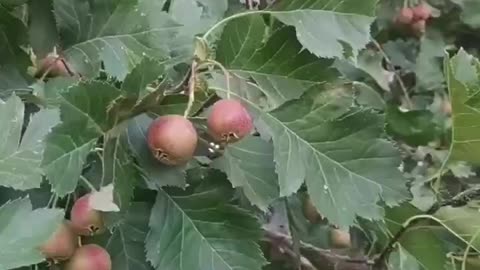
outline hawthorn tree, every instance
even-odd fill
[[[480,5],[474,0],[245,0],[0,0],[0,270],[17,269],[118,270],[191,270],[274,269],[341,270],[386,269],[403,270],[480,269],[479,207],[480,123],[480,69],[478,35]]]

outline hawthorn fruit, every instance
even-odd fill
[[[347,231],[342,230],[338,229],[332,229],[330,232],[330,239],[333,246],[337,248],[350,248],[351,246],[351,240],[350,233]]]
[[[429,6],[423,3],[413,8],[413,17],[414,21],[424,21],[428,20],[431,16],[431,10]]]
[[[153,121],[149,127],[147,137],[149,149],[157,160],[167,165],[179,165],[185,163],[193,157],[198,141],[198,135],[192,123],[187,119],[179,115],[165,115],[167,116],[162,116]]]
[[[208,130],[213,139],[219,142],[226,143],[232,143],[238,141],[250,133],[253,128],[253,124],[252,119],[245,107],[238,101],[230,99],[224,99],[216,102],[212,107],[207,120]]]
[[[425,33],[426,29],[426,21],[424,20],[421,20],[417,21],[411,25],[412,29],[413,30],[415,34],[421,35],[421,34]]]
[[[442,105],[442,109],[443,113],[447,115],[451,115],[452,113],[452,106],[450,101],[448,100],[444,100]]]
[[[97,234],[103,232],[105,227],[103,219],[101,212],[92,208],[90,204],[90,194],[86,194],[75,201],[71,211],[71,222],[72,226],[79,235],[88,236]]]
[[[323,219],[323,218],[319,212],[318,212],[311,199],[308,195],[304,200],[303,203],[303,213],[306,218],[310,223],[315,224],[319,221]]]
[[[41,77],[46,72],[47,72],[47,76],[52,77],[62,77],[60,76],[66,77],[71,75],[68,70],[64,61],[66,61],[64,59],[56,56],[50,55],[40,60],[37,66],[38,66],[37,72],[36,72],[35,76],[37,77]]]
[[[75,234],[68,221],[65,220],[61,223],[53,234],[40,248],[40,250],[45,257],[52,260],[56,261],[60,261],[69,259],[74,253],[77,247],[77,240],[78,236]]]
[[[411,8],[405,7],[406,8],[402,8],[397,16],[396,21],[401,24],[411,24],[413,20],[414,16],[413,10]]]
[[[112,270],[111,262],[111,258],[107,251],[103,248],[97,245],[93,244],[89,244],[81,247],[77,249],[73,256],[67,264],[65,270]]]

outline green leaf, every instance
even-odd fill
[[[183,115],[188,103],[188,96],[184,94],[175,94],[169,95],[164,96],[160,103],[157,104],[149,110],[154,113],[158,115],[177,114]],[[214,94],[205,91],[195,93],[195,100],[192,106],[191,115],[193,115],[200,110],[210,101]]]
[[[31,63],[30,59],[26,52],[20,46],[27,46],[28,42],[27,30],[22,21],[12,15],[4,8],[0,5],[0,90],[0,99],[11,95],[13,91],[18,94],[31,92],[28,86],[30,78],[27,74],[27,69]]]
[[[46,1],[29,1],[28,6],[29,26],[28,24],[29,40],[33,50],[37,58],[44,58],[48,53],[52,52],[59,39],[54,15],[52,11],[53,7],[53,0],[48,0]]]
[[[417,57],[415,70],[416,77],[418,81],[417,83],[419,86],[428,90],[433,90],[444,87],[444,83],[445,79],[442,73],[442,57],[444,57],[445,49],[447,43],[444,39],[443,34],[433,29],[428,28],[428,29],[423,38],[421,39],[420,50]]]
[[[190,36],[192,37],[197,34],[203,33],[216,23],[219,19],[223,18],[225,12],[228,6],[227,0],[175,0],[171,2],[169,13],[176,21],[184,26],[181,31],[181,35]]]
[[[135,100],[144,98],[149,92],[147,89],[148,85],[157,79],[163,74],[165,70],[164,63],[148,58],[144,58],[126,77],[122,85],[122,90],[126,95],[126,96]]]
[[[401,246],[397,250],[392,253],[389,258],[389,265],[390,269],[401,270],[420,270],[420,268],[419,264],[414,257],[410,254]]]
[[[131,150],[137,159],[143,174],[146,178],[150,188],[155,189],[164,186],[176,186],[183,187],[187,184],[185,179],[186,175],[184,166],[166,166],[155,159],[149,150],[147,142],[146,135],[148,128],[153,119],[144,114],[132,119],[128,122],[127,135],[127,139]]]
[[[0,99],[0,185],[21,190],[25,190],[39,187],[42,180],[42,172],[40,165],[44,148],[44,138],[51,128],[59,122],[58,110],[44,110],[34,115],[20,142],[20,138],[24,119],[24,106],[20,99],[16,96],[12,96],[4,104]]]
[[[434,122],[434,116],[432,112],[427,110],[417,110],[405,112],[400,111],[396,106],[391,105],[387,107],[387,115],[386,113],[387,124],[386,129],[388,133],[398,140],[402,140],[413,146],[425,145],[434,140],[436,133],[439,129]]]
[[[375,80],[375,81],[383,90],[390,91],[390,83],[393,79],[393,74],[395,73],[385,70],[383,67],[382,60],[383,62],[384,56],[380,52],[372,50],[365,50],[360,53],[356,62],[356,67],[362,70]]]
[[[217,48],[217,60],[223,64],[231,72],[241,77],[250,78],[255,82],[266,99],[270,108],[276,108],[287,101],[298,98],[308,89],[331,79],[338,75],[333,69],[329,69],[332,61],[319,59],[304,49],[300,43],[294,38],[295,34],[293,27],[282,27],[274,31],[267,41],[264,41],[266,26],[261,16],[249,16],[234,20],[226,25]]]
[[[109,131],[112,128],[118,123],[117,116],[109,114],[110,104],[120,96],[121,92],[116,88],[104,82],[96,81],[90,81],[88,82],[81,82],[78,84],[69,88],[68,91],[60,94],[62,99],[61,110],[63,123],[75,122],[81,120],[87,122],[90,130],[99,134]]]
[[[451,1],[461,6],[462,9],[461,18],[463,22],[474,28],[479,28],[480,26],[480,17],[479,13],[480,9],[480,4],[478,1],[472,0],[453,0]]]
[[[42,208],[38,209],[32,211],[32,207],[29,199],[29,197],[8,202],[0,207],[0,270],[7,270],[19,267],[38,263],[45,260],[38,247],[48,240],[62,220],[64,215],[63,210]]]
[[[416,44],[416,40],[410,39],[408,40],[398,39],[396,40],[391,40],[381,45],[383,49],[391,61],[392,65],[400,67],[406,71],[410,72],[414,71],[416,63],[415,64],[418,51]],[[424,45],[424,49],[426,48],[425,45],[427,44],[425,39],[423,43]]]
[[[140,176],[128,151],[128,144],[117,137],[110,140],[104,143],[103,158],[102,160],[103,164],[102,168],[103,168],[102,178],[100,186],[105,186],[111,183],[114,185],[113,198],[116,205],[124,212],[128,207],[132,198],[135,184],[139,181]]]
[[[335,65],[348,79],[355,80],[373,79],[382,89],[386,91],[390,91],[390,84],[393,79],[394,73],[389,71],[385,70],[382,63],[384,56],[380,52],[372,50],[363,50],[356,59],[351,60],[343,59],[337,59]]]
[[[120,225],[113,228],[113,232],[100,236],[98,236],[92,241],[104,247],[110,255],[112,260],[112,269],[119,270],[148,270],[152,269],[145,256],[145,246],[144,242],[148,232],[148,225],[150,214],[151,204],[135,202],[129,207]]]
[[[407,251],[409,255],[414,257],[420,266],[421,266],[426,270],[438,270],[445,269],[446,256],[445,255],[447,251],[443,245],[442,240],[438,238],[438,237],[435,231],[440,227],[428,226],[428,223],[420,223],[419,225],[411,228],[404,234],[400,240],[400,245]],[[416,215],[422,214],[422,212],[410,204],[406,203],[398,207],[386,209],[386,219],[389,232],[390,230],[390,235],[394,235],[397,231],[401,229],[401,225],[408,219]],[[389,258],[394,258],[399,255],[392,254]]]
[[[62,93],[68,92],[68,88],[76,83],[77,79],[73,77],[59,77],[50,79],[45,83],[41,82],[37,82],[36,89],[36,93],[40,98],[44,99],[47,106],[50,107],[59,107],[62,102]]]
[[[12,200],[13,200],[28,196],[31,202],[34,209],[36,208],[45,207],[48,203],[51,198],[52,193],[50,185],[45,181],[43,181],[39,188],[29,189],[24,191],[16,190],[12,188],[0,187],[0,205]]]
[[[379,110],[384,110],[386,105],[384,100],[382,96],[378,92],[368,85],[364,83],[358,82],[354,82],[353,87],[355,91],[357,96],[356,98],[356,102],[360,105],[370,107]]]
[[[62,37],[65,56],[74,70],[88,77],[94,77],[99,70],[100,62],[103,61],[107,73],[122,80],[133,67],[145,56],[156,59],[166,59],[173,54],[184,57],[187,51],[192,51],[192,45],[186,40],[179,41],[176,36],[181,26],[170,18],[168,14],[162,11],[163,3],[154,0],[140,1],[136,0],[128,1],[111,0],[101,1],[56,0],[53,5],[59,29],[59,33]]]
[[[449,206],[443,207],[437,212],[435,214],[444,224],[448,228],[454,233],[455,237],[460,239],[466,243],[471,243],[472,248],[480,252],[480,237],[478,237],[479,231],[478,225],[480,221],[480,213],[478,207],[468,206],[469,205],[462,207],[453,207]]]
[[[155,269],[169,270],[180,269],[211,269],[226,270],[237,269],[260,270],[265,263],[261,250],[256,242],[260,239],[261,232],[259,223],[256,219],[245,211],[235,206],[228,204],[232,191],[225,182],[210,184],[195,192],[175,195],[160,188],[150,219],[150,231],[146,241],[147,259],[151,262]],[[212,178],[218,176],[210,174]]]
[[[326,58],[356,56],[361,49],[370,41],[370,26],[374,19],[374,13],[377,0],[366,0],[362,1],[352,0],[339,1],[319,0],[315,0],[306,2],[303,0],[293,0],[291,1],[279,1],[272,7],[272,15],[284,23],[296,27],[297,37],[301,44],[315,55]]]
[[[127,74],[122,84],[121,89],[122,94],[114,103],[109,110],[111,115],[116,116],[119,122],[121,122],[139,114],[140,113],[151,109],[151,107],[156,105],[163,97],[164,88],[162,84],[164,81],[160,82],[156,81],[164,74],[165,70],[164,62],[157,61],[149,58],[144,58],[139,64],[135,66],[131,72]],[[155,83],[157,89],[153,89],[150,85]]]
[[[480,91],[479,85],[480,79],[477,71],[480,66],[479,62],[464,51],[462,49],[458,54],[449,60],[447,58],[445,64],[445,73],[451,101],[453,122],[452,127],[452,138],[448,160],[468,161],[476,164],[480,164],[480,103],[476,97]]]
[[[0,0],[0,4],[2,5],[9,6],[18,6],[23,4],[27,2],[27,0]]]
[[[280,196],[287,196],[297,191],[301,185],[305,181],[315,206],[331,222],[340,226],[352,225],[356,216],[372,219],[381,219],[383,211],[377,204],[381,199],[388,205],[393,206],[409,198],[405,180],[398,168],[401,160],[399,153],[392,143],[383,138],[384,117],[365,109],[350,108],[352,101],[351,90],[346,87],[333,87],[329,89],[325,87],[307,92],[300,100],[288,102],[274,111],[266,112],[243,96],[243,92],[235,93],[234,96],[243,100],[254,117],[256,126],[260,126],[259,131],[265,137],[273,136],[274,155],[280,186]],[[224,85],[210,85],[221,95],[225,95]]]
[[[47,143],[42,162],[42,167],[53,189],[59,196],[63,196],[74,191],[87,156],[94,147],[98,137],[97,133],[89,131],[87,122],[80,121],[67,124],[62,124],[54,128],[47,138]],[[77,131],[76,133],[72,131]]]
[[[60,93],[61,103],[61,117],[62,123],[54,128],[47,138],[47,145],[42,162],[42,166],[52,187],[59,196],[63,196],[73,191],[76,186],[88,153],[92,150],[95,145],[97,138],[101,136],[112,128],[117,122],[116,116],[109,115],[107,111],[111,103],[120,95],[120,91],[112,86],[101,82],[92,81],[90,82],[82,82],[77,85],[68,88],[68,91]]]
[[[275,165],[273,161],[273,149],[272,145],[257,137],[250,136],[233,145],[228,146],[221,157],[213,161],[212,166],[225,172],[234,187],[240,187],[251,202],[265,212],[268,207],[273,201],[279,197],[279,191],[278,178],[275,172]]]

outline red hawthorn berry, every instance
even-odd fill
[[[192,123],[187,119],[179,115],[167,115],[159,117],[150,124],[147,136],[148,145],[150,150],[157,160],[168,165],[177,165],[185,163],[193,157],[198,141],[198,135]]]
[[[397,16],[396,21],[401,24],[408,24],[412,23],[414,15],[413,10],[410,8],[406,7],[401,9]]]
[[[253,128],[253,122],[251,117],[246,109],[239,101],[231,99],[224,99],[216,102],[212,107],[207,120],[208,129],[209,133],[216,141],[226,143],[232,143],[241,139],[250,133]]]
[[[57,261],[66,260],[70,258],[74,253],[77,247],[77,240],[78,236],[75,234],[68,221],[63,221],[58,227],[52,236],[45,243],[41,245],[40,250],[45,257]]]
[[[71,224],[75,231],[80,235],[88,236],[96,234],[103,232],[105,227],[103,219],[101,212],[97,210],[92,208],[90,204],[90,194],[86,194],[75,201],[71,211]]]
[[[93,244],[89,244],[81,247],[77,250],[67,264],[65,269],[68,270],[112,270],[112,265],[111,258],[108,252],[103,248],[97,245]]]
[[[423,3],[413,8],[413,17],[414,21],[418,21],[423,20],[423,21],[428,20],[431,16],[431,10],[429,6],[427,4]]]

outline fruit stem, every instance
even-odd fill
[[[49,206],[53,200],[53,195],[54,197],[55,193],[51,193],[53,194],[51,195],[48,202],[47,203],[47,207],[49,207]]]
[[[203,62],[206,63],[219,67],[222,71],[226,79],[227,94],[227,98],[230,99],[230,92],[231,94],[230,85],[230,76],[228,71],[220,62],[210,59],[206,60]]]
[[[80,179],[85,183],[92,192],[96,192],[97,191],[95,187],[90,183],[88,179],[87,179],[82,175],[80,175]]]
[[[206,32],[205,33],[202,37],[205,40],[207,40],[207,37],[211,35],[215,30],[224,24],[234,19],[246,16],[257,14],[267,14],[271,13],[271,11],[261,10],[254,10],[256,11],[251,11],[240,13],[238,13],[229,17],[225,18],[214,25]]]
[[[188,95],[189,97],[187,107],[184,113],[184,117],[187,118],[190,113],[192,107],[195,99],[195,92],[196,78],[197,66],[197,62],[195,61],[193,61],[191,67],[191,73],[188,86]]]
[[[65,207],[65,209],[69,209],[71,197],[72,197],[71,194],[68,194],[66,198]]]
[[[56,207],[59,197],[55,195],[53,200],[52,207],[52,208],[56,208]]]

